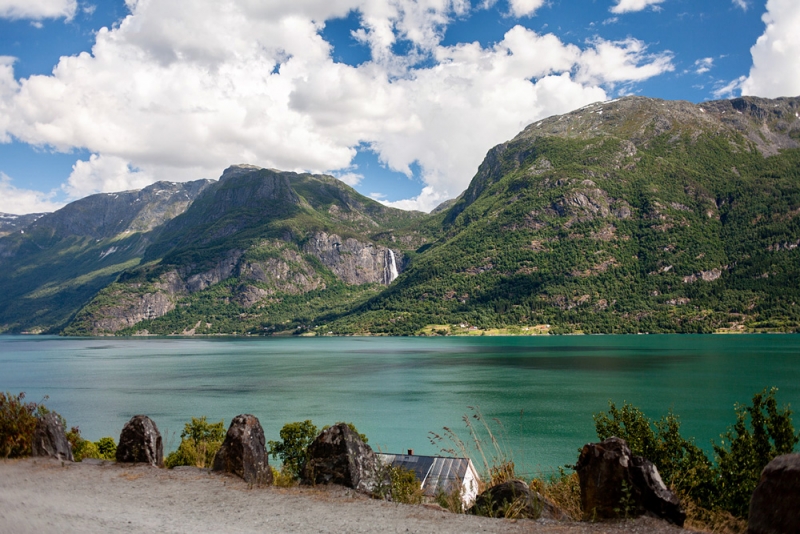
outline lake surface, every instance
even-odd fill
[[[177,447],[183,425],[193,416],[205,415],[214,422],[224,418],[226,428],[233,416],[249,412],[259,417],[268,439],[276,439],[283,423],[311,418],[318,427],[340,421],[353,422],[369,439],[369,444],[386,452],[400,452],[412,448],[420,454],[437,454],[442,446],[429,442],[429,433],[452,427],[466,442],[469,436],[461,417],[476,405],[524,472],[533,473],[576,462],[578,448],[595,438],[592,414],[607,409],[608,400],[632,402],[654,419],[671,409],[681,416],[683,436],[693,436],[704,449],[734,422],[734,403],[749,403],[754,392],[776,385],[779,403],[800,407],[800,335],[642,335],[638,336],[572,336],[404,338],[366,337],[222,339],[169,338],[147,339],[0,336],[0,391],[25,392],[29,400],[38,401],[47,394],[46,406],[62,414],[70,425],[79,425],[85,438],[93,440],[109,435],[117,439],[123,425],[134,414],[145,413],[155,420],[170,451]]]

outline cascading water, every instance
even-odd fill
[[[389,285],[392,281],[398,277],[398,274],[394,252],[390,249],[387,249],[387,260],[385,263],[385,276],[386,284]]]

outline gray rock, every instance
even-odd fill
[[[800,454],[787,454],[775,458],[763,469],[760,479],[751,499],[749,511],[748,534],[784,534],[800,532]]]
[[[136,415],[124,426],[119,439],[116,454],[116,462],[139,463],[146,463],[154,466],[163,467],[163,447],[162,438],[154,421],[145,415]]]
[[[273,478],[268,462],[264,433],[259,421],[255,416],[248,414],[243,414],[237,416],[232,420],[223,443],[214,459],[212,470],[232,473],[251,483],[268,485],[272,484]]]
[[[344,423],[339,423],[322,432],[307,448],[308,458],[301,480],[305,484],[337,484],[352,488],[365,493],[373,493],[377,487],[378,480],[383,472],[380,462],[371,448],[363,442],[357,433]]]
[[[537,492],[530,489],[528,485],[521,481],[515,480],[494,486],[486,490],[478,496],[474,505],[469,509],[469,513],[494,517],[505,517],[507,508],[513,508],[511,517],[518,518],[562,520],[573,520],[570,516],[549,500]]]
[[[642,515],[646,513],[662,518],[679,526],[683,525],[686,517],[678,499],[664,484],[655,466],[647,459],[633,456],[625,441],[616,437],[611,437],[600,443],[591,443],[583,446],[576,468],[580,481],[583,514],[585,520],[599,520]]]
[[[38,419],[33,437],[32,452],[32,456],[42,456],[55,458],[66,461],[74,461],[71,446],[67,440],[64,427],[58,414],[51,412]]]

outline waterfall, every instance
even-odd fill
[[[384,263],[386,264],[385,271],[385,275],[386,285],[388,285],[394,280],[398,277],[398,273],[396,265],[395,254],[391,249],[387,249],[388,255],[388,260]]]

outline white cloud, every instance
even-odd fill
[[[335,177],[339,180],[352,187],[354,187],[361,183],[364,178],[362,174],[351,172],[334,172],[333,175]]]
[[[0,212],[14,214],[21,214],[41,212],[51,212],[63,207],[63,203],[55,202],[52,200],[55,196],[55,192],[45,193],[17,188],[10,184],[12,180],[8,175],[0,171]]]
[[[795,0],[768,0],[766,6],[767,12],[761,17],[767,27],[751,50],[753,62],[748,78],[741,85],[742,94],[765,97],[800,96],[800,3]]]
[[[749,6],[746,0],[732,0],[732,3],[737,7],[743,10],[743,11],[747,11],[747,10]]]
[[[79,198],[97,192],[112,192],[135,189],[140,189],[155,181],[144,172],[132,168],[126,160],[118,157],[92,154],[89,161],[80,160],[76,162],[66,184],[63,188],[70,198]]]
[[[710,71],[713,66],[714,59],[710,57],[707,57],[696,60],[694,64],[695,68],[695,73],[699,75]]]
[[[426,210],[463,192],[489,148],[512,137],[532,121],[607,98],[606,89],[641,81],[673,69],[669,52],[650,53],[643,42],[630,38],[623,41],[594,40],[582,48],[518,26],[508,31],[501,42],[486,48],[476,44],[440,45],[447,23],[470,7],[465,0],[304,0],[291,3],[254,0],[127,0],[132,13],[115,28],[99,30],[92,52],[62,58],[51,75],[14,80],[12,58],[0,58],[0,143],[12,139],[65,151],[78,147],[92,152],[90,160],[77,162],[64,189],[72,198],[96,192],[135,188],[157,180],[177,181],[218,176],[230,163],[247,163],[286,170],[331,172],[356,185],[360,177],[351,165],[358,145],[368,145],[389,168],[411,175],[411,164],[418,163],[425,186],[419,196],[394,204]],[[319,35],[325,20],[346,14],[356,8],[361,21],[360,37],[370,46],[373,59],[356,67],[333,62],[331,45]],[[392,46],[399,38],[413,41],[415,49],[410,58],[393,54]]]
[[[743,84],[747,79],[744,75],[727,83],[723,82],[718,83],[712,93],[715,98],[733,98],[741,89]]]
[[[665,0],[617,0],[617,4],[611,7],[610,10],[613,13],[620,14],[624,13],[642,11],[648,7],[657,10],[661,8],[657,5]]]
[[[545,0],[509,0],[510,10],[511,8],[511,14],[517,17],[532,16],[545,2]]]
[[[38,20],[52,18],[63,18],[70,20],[74,17],[77,7],[77,0],[0,0],[0,18],[15,19],[29,19]]]

